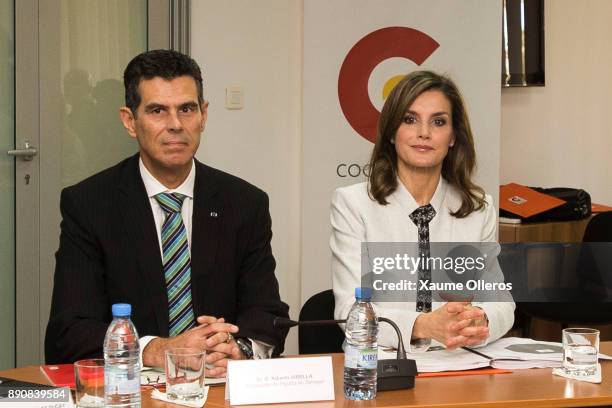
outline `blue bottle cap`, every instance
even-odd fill
[[[112,313],[113,317],[129,317],[131,314],[131,305],[129,304],[123,303],[119,303],[117,304],[113,304],[112,307]]]
[[[372,296],[372,289],[368,287],[358,287],[356,288],[355,289],[355,297],[356,299],[365,300],[370,300]]]

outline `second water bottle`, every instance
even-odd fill
[[[345,330],[345,357],[344,380],[344,390],[345,398],[353,400],[368,400],[376,398],[377,380],[377,345],[378,323],[371,301],[371,288],[356,288],[355,293],[356,300],[348,315]]]

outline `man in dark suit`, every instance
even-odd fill
[[[129,62],[124,74],[126,106],[120,109],[121,120],[129,135],[138,141],[139,153],[63,191],[60,204],[62,216],[60,244],[57,254],[51,312],[45,340],[46,363],[72,362],[82,358],[101,356],[104,336],[111,319],[111,304],[128,303],[132,305],[132,318],[141,338],[143,365],[163,366],[164,351],[169,347],[196,347],[208,349],[207,362],[215,367],[206,373],[210,376],[223,376],[228,359],[267,357],[282,353],[287,332],[273,329],[274,316],[288,316],[288,307],[280,300],[278,284],[274,274],[275,263],[270,244],[272,236],[267,194],[243,180],[207,166],[194,159],[207,118],[207,102],[203,100],[202,79],[198,64],[189,57],[174,51],[159,50],[142,53]]]

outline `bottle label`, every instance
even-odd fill
[[[377,348],[359,348],[346,344],[345,347],[345,367],[349,368],[360,369],[377,369]]]
[[[133,373],[127,370],[119,369],[112,367],[105,367],[105,392],[107,395],[120,394],[129,394],[138,393],[140,390],[140,378]]]

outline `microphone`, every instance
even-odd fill
[[[377,389],[380,391],[404,389],[409,389],[414,387],[417,372],[416,361],[407,358],[400,329],[392,320],[382,317],[377,317],[378,321],[390,324],[394,329],[398,338],[397,354],[395,359],[390,359],[378,360],[377,365]],[[290,328],[296,326],[316,326],[346,323],[346,319],[334,320],[318,320],[296,321],[282,317],[274,317],[273,324],[273,328]]]
[[[307,326],[311,326],[330,325],[334,324],[345,323],[347,319],[337,320],[318,320],[296,321],[292,320],[288,318],[280,317],[276,316],[273,321],[273,328],[290,328],[298,325]]]
[[[461,283],[465,289],[467,283],[471,280],[481,279],[485,268],[478,268],[476,264],[468,265],[464,263],[459,270],[456,266],[454,269],[446,270],[446,273],[438,277],[443,282]],[[453,247],[445,257],[453,260],[466,259],[471,259],[473,260],[487,258],[474,244],[461,244]],[[476,290],[471,290],[467,289],[461,290],[438,291],[437,295],[440,300],[447,302],[472,302],[477,292]]]

